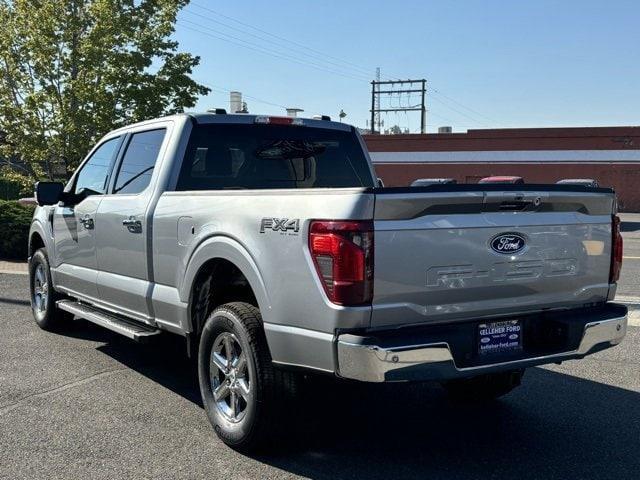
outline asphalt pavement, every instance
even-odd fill
[[[579,361],[528,370],[521,387],[499,401],[485,406],[464,406],[452,404],[437,384],[356,385],[320,379],[308,383],[303,416],[293,441],[268,455],[246,457],[224,446],[213,434],[201,404],[194,368],[186,358],[181,338],[170,336],[144,347],[84,321],[74,322],[59,335],[38,330],[30,315],[27,276],[0,273],[0,479],[152,478],[265,479],[271,478],[464,479],[637,479],[640,468],[640,328],[636,319],[622,345]],[[640,215],[624,221],[625,253],[625,261],[619,295],[632,301],[638,297],[640,258]]]
[[[640,304],[640,214],[621,214],[622,223],[621,228],[623,236],[623,265],[621,273],[621,279],[618,288],[618,295],[625,297],[635,298]]]

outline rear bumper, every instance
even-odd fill
[[[346,334],[340,335],[337,340],[338,373],[340,377],[370,382],[425,380],[443,380],[466,377],[489,373],[581,358],[592,353],[617,345],[625,337],[627,326],[627,308],[622,305],[610,303],[605,308],[592,312],[586,311],[580,320],[584,325],[581,338],[577,347],[567,351],[557,352],[541,355],[526,355],[521,358],[505,360],[469,366],[457,366],[452,349],[447,341],[428,343],[428,335],[409,335],[404,337],[404,341],[398,343],[397,334],[393,341],[381,334],[375,337]]]

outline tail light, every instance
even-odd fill
[[[613,215],[612,220],[612,240],[611,261],[609,283],[615,283],[619,280],[623,256],[623,240],[620,229],[620,219],[617,215]]]
[[[311,221],[309,239],[309,246],[316,270],[326,293],[332,303],[342,305],[357,305],[370,304],[373,296],[374,238],[372,221],[327,221]]]

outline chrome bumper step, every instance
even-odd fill
[[[61,309],[86,320],[115,332],[138,342],[143,342],[156,335],[160,334],[161,330],[155,328],[91,306],[71,300],[62,300],[57,302],[57,306]]]
[[[457,366],[451,348],[447,342],[423,343],[388,346],[370,342],[369,338],[350,334],[344,334],[337,337],[338,375],[345,378],[369,382],[424,380],[447,380],[506,370],[533,366],[582,358],[596,351],[619,344],[625,336],[627,328],[627,310],[626,306],[610,303],[609,310],[599,318],[595,315],[584,326],[581,340],[577,349],[548,355],[528,357],[519,359],[468,367]]]

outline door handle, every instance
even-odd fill
[[[86,229],[93,229],[94,227],[94,220],[88,215],[86,215],[80,219],[80,221],[85,228]]]
[[[125,226],[129,232],[134,233],[141,233],[142,231],[142,224],[140,220],[137,220],[133,217],[129,217],[129,218],[122,221],[123,226]]]

